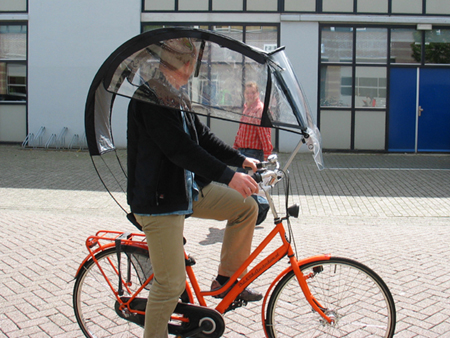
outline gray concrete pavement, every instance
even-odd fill
[[[292,220],[298,252],[303,257],[325,252],[358,260],[370,266],[386,281],[396,301],[398,319],[396,337],[450,337],[450,155],[402,155],[325,154],[325,164],[329,169],[319,172],[309,154],[299,154],[291,167],[292,203],[299,203],[301,207],[300,219]],[[0,249],[0,337],[82,337],[72,310],[73,277],[79,264],[87,253],[83,243],[86,237],[101,229],[134,231],[134,227],[126,220],[122,211],[105,191],[94,170],[87,152],[34,150],[2,145],[0,149],[0,226],[2,234]],[[195,270],[205,288],[209,286],[217,265],[224,223],[220,222],[188,219],[186,226],[187,250],[197,258]],[[227,327],[224,337],[264,337],[260,317],[261,303],[254,303],[225,315]],[[285,265],[283,263],[256,280],[255,288],[264,292],[270,282]],[[258,244],[271,229],[271,222],[268,218],[255,232],[254,245]],[[118,185],[112,189],[117,199],[123,203],[124,197]],[[284,200],[282,192],[275,190],[276,201],[281,205]]]

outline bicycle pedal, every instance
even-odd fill
[[[247,301],[243,299],[238,296],[229,306],[225,311],[225,313],[236,309],[237,308],[244,306],[245,306],[249,303]]]
[[[196,264],[196,262],[195,258],[190,255],[189,255],[187,259],[185,259],[185,265],[188,266],[192,266]]]

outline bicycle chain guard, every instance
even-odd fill
[[[225,323],[221,314],[216,310],[196,305],[183,303],[178,303],[174,311],[175,314],[181,314],[190,321],[179,325],[169,323],[169,333],[180,337],[217,338],[221,337],[225,329]]]
[[[181,338],[187,337],[206,338],[217,338],[221,337],[225,329],[225,323],[221,314],[216,310],[196,305],[184,303],[178,303],[174,311],[174,314],[182,315],[184,319],[189,320],[180,324],[169,323],[168,327],[169,333]],[[115,303],[115,310],[119,317],[143,327],[145,322],[145,315],[131,313],[126,307],[124,310],[120,310],[120,304],[117,300]],[[136,298],[130,303],[130,307],[135,310],[145,311],[147,300],[146,298]],[[125,303],[129,301],[130,297],[121,297],[121,300]]]

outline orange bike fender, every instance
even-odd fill
[[[85,264],[96,254],[101,251],[105,251],[104,250],[115,246],[115,243],[110,243],[112,244],[105,245],[100,248],[98,248],[87,255],[85,259],[82,262],[77,270],[75,275],[75,279],[78,277],[79,273]]]

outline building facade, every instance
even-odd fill
[[[306,94],[322,135],[324,149],[336,151],[399,152],[450,152],[450,4],[448,0],[149,0],[81,0],[77,1],[21,0],[0,0],[0,143],[21,143],[28,137],[28,145],[44,147],[74,147],[82,142],[84,130],[84,104],[91,81],[103,61],[122,43],[141,32],[165,26],[189,26],[213,30],[266,50],[284,46]],[[126,99],[116,102],[113,124],[116,146],[126,146]],[[219,121],[208,121],[213,131],[231,144],[238,126]],[[286,133],[276,133],[274,142],[280,151],[289,151],[297,144],[295,137]],[[227,99],[227,84],[218,81],[214,90],[220,92],[222,101]]]

